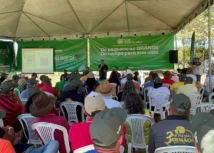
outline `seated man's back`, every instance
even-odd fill
[[[197,92],[197,89],[193,83],[192,85],[193,81],[193,78],[191,77],[186,77],[184,81],[185,86],[184,84],[184,86],[180,86],[177,91],[177,94],[181,94],[180,93],[187,95],[185,94],[193,93]]]
[[[44,92],[48,92],[52,94],[57,97],[58,96],[58,92],[55,88],[51,86],[51,79],[46,76],[44,76],[42,82],[43,80],[44,85],[39,89]]]

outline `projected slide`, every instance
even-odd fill
[[[54,73],[54,61],[53,48],[22,48],[22,73],[34,73],[32,72],[41,73]]]

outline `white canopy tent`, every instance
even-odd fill
[[[84,38],[93,37],[113,37],[122,35],[126,36],[143,35],[169,33],[175,33],[180,30],[193,19],[207,8],[208,4],[207,0],[0,0],[0,38],[11,38],[18,41],[44,40],[51,40],[55,39],[57,40],[66,38],[69,39],[77,39],[83,36]]]

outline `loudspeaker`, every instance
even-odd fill
[[[170,50],[169,53],[169,63],[178,63],[178,50]]]

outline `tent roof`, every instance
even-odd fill
[[[207,0],[17,0],[0,0],[0,38],[15,38],[18,40],[35,40],[63,39],[65,38],[70,39],[74,39],[82,37],[101,37],[112,36],[142,35],[167,33],[175,33],[183,28],[188,23],[207,8]]]

